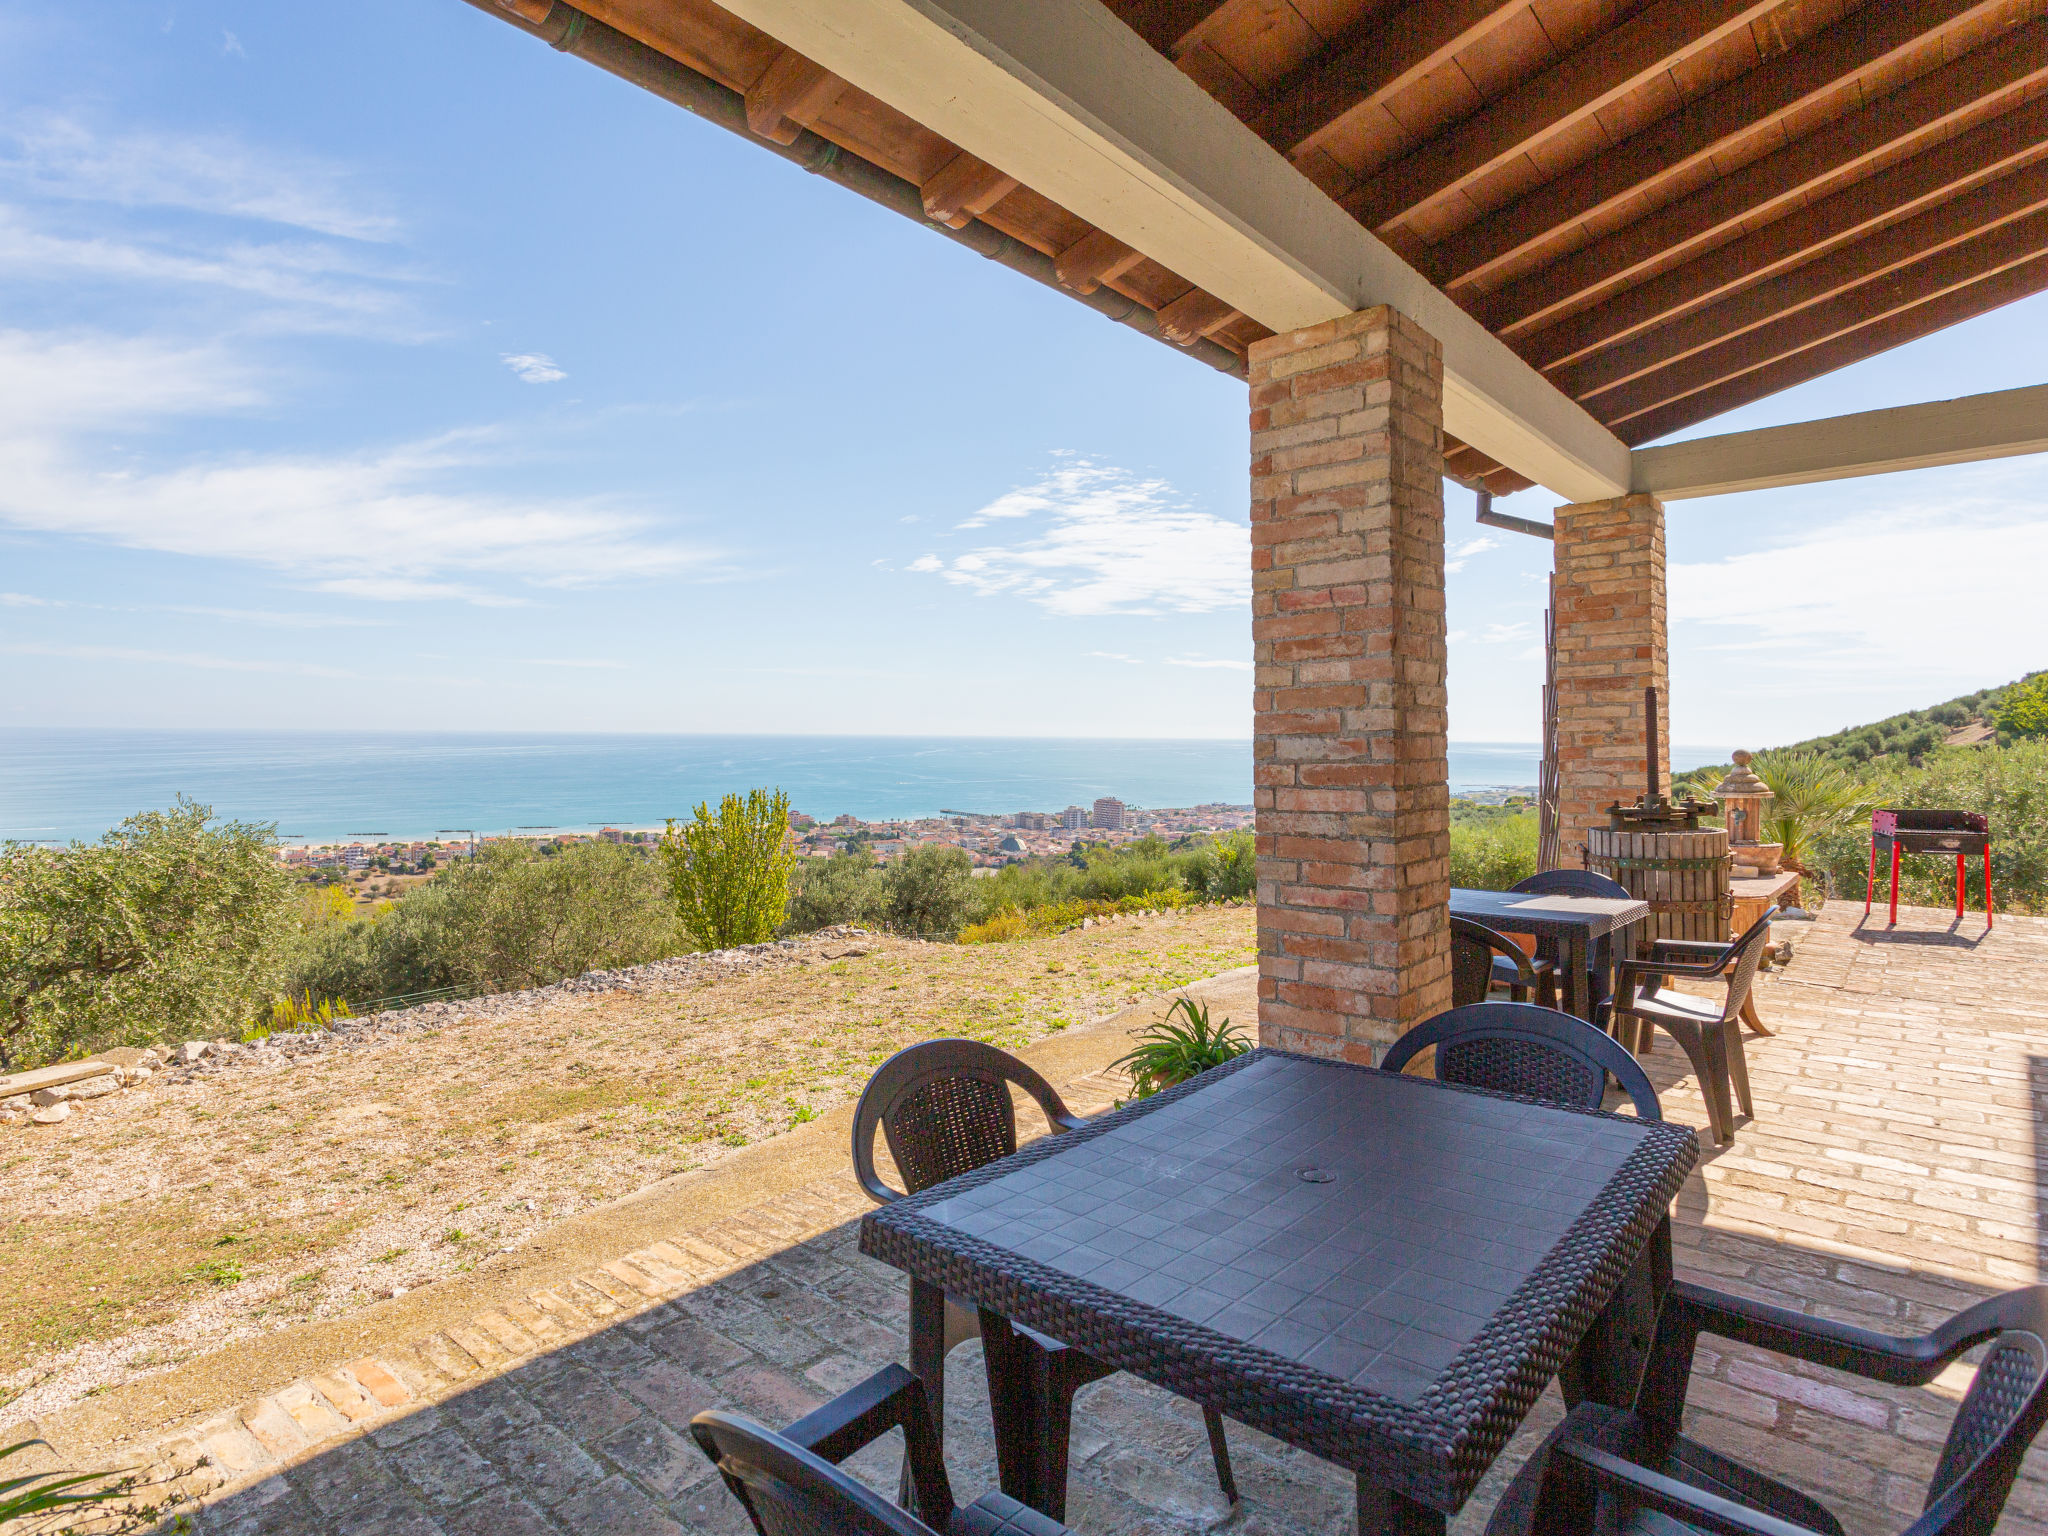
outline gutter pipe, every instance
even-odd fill
[[[805,129],[787,146],[753,133],[747,124],[743,95],[560,0],[523,0],[517,12],[492,0],[466,0],[470,4],[565,52],[592,64],[829,181],[858,194],[1119,323],[1236,378],[1248,377],[1245,359],[1207,338],[1183,348],[1160,334],[1156,312],[1104,286],[1084,296],[1059,283],[1052,258],[977,219],[959,231],[926,217],[919,187]]]

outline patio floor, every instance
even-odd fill
[[[693,1412],[720,1404],[779,1424],[905,1352],[902,1278],[854,1252],[856,1221],[867,1205],[848,1177],[832,1176],[763,1199],[738,1215],[692,1227],[422,1338],[369,1340],[350,1361],[121,1452],[128,1464],[158,1468],[204,1532],[484,1533],[742,1531],[742,1515],[683,1432]],[[1678,1202],[1680,1271],[1729,1289],[1896,1332],[1917,1332],[1987,1293],[2038,1277],[2047,1179],[2034,1125],[2048,1089],[2048,919],[2004,917],[1987,937],[1981,918],[1910,909],[1894,932],[1836,902],[1801,942],[1794,965],[1760,981],[1759,1011],[1777,1036],[1748,1046],[1758,1114],[1728,1150],[1710,1151]],[[1833,1506],[1851,1532],[1897,1532],[1911,1521],[1969,1369],[1958,1366],[1927,1391],[1891,1390],[1748,1351],[1701,1348],[1689,1432],[1803,1486]],[[1126,1376],[1084,1391],[1076,1414],[1069,1522],[1091,1536],[1218,1527],[1247,1533],[1344,1531],[1352,1524],[1350,1480],[1333,1468],[1233,1424],[1230,1434],[1245,1503],[1233,1513],[1214,1489],[1198,1412]],[[957,1488],[973,1493],[995,1484],[978,1349],[956,1351],[948,1380],[948,1453]],[[1704,1125],[1705,1112],[1677,1049],[1663,1041],[1647,1061],[1669,1118]],[[1479,1530],[1502,1480],[1560,1409],[1552,1392],[1453,1529]],[[2035,1455],[2000,1529],[2048,1532],[2048,1459]],[[1077,1111],[1107,1107],[1114,1037],[1104,1038],[1091,1071],[1060,1079]],[[893,1454],[877,1447],[855,1467],[893,1487]],[[51,1434],[74,1464],[93,1452],[79,1435]]]

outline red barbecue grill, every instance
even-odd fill
[[[1900,809],[1876,809],[1872,815],[1870,863],[1866,897],[1866,916],[1871,910],[1880,851],[1888,851],[1891,876],[1889,925],[1898,922],[1898,883],[1901,853],[1954,855],[1956,865],[1956,912],[1959,919],[1965,912],[1966,855],[1982,854],[1987,930],[1992,924],[1992,887],[1989,857],[1990,839],[1987,819],[1983,814],[1959,811]]]

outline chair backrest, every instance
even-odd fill
[[[1777,910],[1773,907],[1758,918],[1753,925],[1734,941],[1729,953],[1730,967],[1727,974],[1728,990],[1724,1004],[1723,1023],[1735,1021],[1748,997],[1770,935],[1771,920]]]
[[[1476,921],[1453,915],[1451,919],[1452,1003],[1456,1006],[1485,1002],[1492,980],[1495,953],[1506,955],[1516,963],[1518,985],[1535,986],[1536,977],[1523,951],[1508,937]]]
[[[1597,1109],[1602,1106],[1608,1075],[1614,1076],[1642,1119],[1661,1120],[1661,1108],[1654,1088],[1633,1056],[1607,1034],[1564,1012],[1526,1003],[1484,1002],[1453,1008],[1411,1029],[1388,1050],[1382,1069],[1400,1072],[1424,1047],[1436,1046],[1435,1071],[1439,1080],[1494,1090],[1576,1107]]]
[[[691,1421],[691,1433],[747,1512],[759,1536],[936,1536],[931,1527],[873,1492],[838,1467],[789,1440],[742,1416],[707,1410]]]
[[[1511,888],[1512,892],[1526,894],[1583,896],[1626,900],[1634,898],[1624,885],[1606,876],[1589,870],[1556,869],[1538,872],[1514,884]]]
[[[1017,1131],[1009,1085],[1015,1083],[1037,1102],[1056,1131],[1078,1124],[1047,1080],[1022,1061],[982,1042],[952,1039],[922,1042],[896,1054],[873,1074],[856,1107],[853,1131],[853,1159],[857,1176],[870,1197],[883,1204],[984,1165],[1017,1150]],[[874,1164],[874,1137],[879,1127],[907,1188],[899,1193],[882,1182]]]
[[[2048,1420],[2048,1303],[2048,1288],[2031,1287],[1996,1298],[1980,1307],[2027,1313],[1993,1338],[1957,1414],[1930,1485],[1923,1514],[1907,1536],[1990,1536],[2005,1505],[2023,1457]]]

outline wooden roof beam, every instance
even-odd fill
[[[1831,242],[1881,224],[1887,218],[1933,200],[1986,175],[2001,172],[2037,153],[2048,140],[2048,96],[2030,102],[1651,278],[1518,341],[1517,350],[1536,367],[1552,368],[1801,260]]]
[[[1344,205],[1369,227],[1384,230],[1404,214],[1526,152],[1535,141],[1585,119],[1647,81],[1771,11],[1780,0],[1657,0],[1621,24],[1595,37],[1531,79],[1393,163],[1368,172],[1358,187],[1343,197]]]
[[[1699,163],[1725,146],[1778,123],[1862,73],[1913,48],[1935,43],[1957,28],[2007,6],[2008,0],[1912,0],[1864,7],[1762,64],[1461,230],[1431,248],[1421,265],[1441,285],[1482,275],[1570,225],[1619,204],[1656,181]]]
[[[1272,331],[1299,329],[1384,302],[1402,311],[1442,344],[1445,429],[1573,502],[1624,494],[1630,469],[1623,444],[1335,204],[1281,156],[1095,0],[725,0],[725,8],[965,150],[1017,176],[1023,184]]]
[[[846,83],[795,50],[786,49],[774,59],[744,97],[747,122],[752,131],[775,142],[788,145],[839,97]]]
[[[927,217],[956,229],[963,228],[1018,187],[1019,181],[978,158],[963,151],[925,181],[920,188],[921,201]]]
[[[2014,221],[1886,273],[1832,297],[1638,377],[1592,398],[1588,406],[1612,426],[1707,389],[1786,357],[2029,260],[2048,251],[2048,211]]]
[[[2048,452],[2048,384],[1910,405],[1635,450],[1633,455],[1634,489],[1669,501]]]
[[[1061,283],[1079,293],[1092,293],[1103,284],[1114,281],[1146,258],[1141,253],[1098,228],[1056,255],[1055,272]]]
[[[1358,40],[1329,58],[1313,63],[1276,91],[1274,103],[1252,123],[1253,130],[1282,153],[1295,156],[1313,147],[1353,114],[1412,84],[1527,7],[1530,0],[1417,0],[1395,16],[1369,15]]]
[[[1773,205],[1787,201],[1819,181],[1872,160],[1900,142],[1942,126],[1980,107],[1986,99],[2009,94],[2048,77],[2048,17],[2011,29],[2000,40],[1941,67],[1605,237],[1470,304],[1473,311],[1496,334],[1536,328],[1544,317],[1684,247],[1716,234]]]
[[[1240,312],[1224,301],[1196,288],[1179,298],[1160,307],[1156,313],[1161,334],[1178,345],[1187,346],[1216,332],[1240,317]]]
[[[1553,373],[1554,380],[1577,400],[1602,400],[1601,392],[1693,354],[1731,345],[1745,333],[2015,219],[2048,208],[2048,161],[2037,161],[2030,166],[1936,206],[1778,276],[1736,292],[1676,320],[1609,347]]]
[[[1618,430],[1631,445],[1653,442],[1672,433],[2044,291],[2048,291],[2048,255],[2043,255],[1862,327],[1629,421]]]

